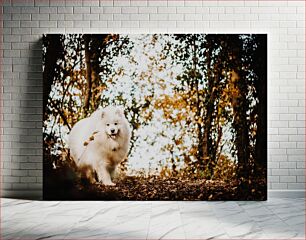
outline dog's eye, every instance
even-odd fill
[[[110,126],[110,124],[105,124],[108,126]]]
[[[114,123],[114,125],[117,125],[119,123]]]

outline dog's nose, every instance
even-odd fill
[[[115,133],[115,129],[111,129],[111,133]]]

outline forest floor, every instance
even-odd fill
[[[125,176],[114,180],[115,186],[106,186],[100,183],[91,184],[79,178],[73,171],[65,169],[61,169],[47,173],[44,177],[44,199],[49,200],[141,200],[166,200],[164,201],[173,200],[266,200],[266,181],[260,178],[256,179],[250,184],[244,184],[245,188],[237,180],[229,181],[216,180],[194,179],[184,179],[171,177],[163,178],[159,176],[151,176],[147,177],[137,176]]]

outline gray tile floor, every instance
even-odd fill
[[[289,199],[273,198],[265,202],[239,202],[235,201],[225,202],[138,202],[72,201],[40,201],[20,200],[1,198],[1,225],[2,239],[134,239],[272,239],[305,239],[305,198]]]

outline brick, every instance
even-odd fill
[[[288,183],[288,189],[298,189],[305,190],[305,183]]]
[[[44,1],[39,0],[35,0],[34,3],[35,6],[49,6],[50,5],[49,0],[42,0]]]
[[[301,176],[305,175],[305,169],[289,169],[289,175],[292,176],[297,176],[297,175]]]
[[[130,15],[130,20],[138,20],[142,21],[145,20],[149,20],[149,14],[134,14]]]
[[[207,16],[210,10],[210,8],[204,7],[197,7],[196,9],[196,13],[205,14],[207,14]]]
[[[2,34],[5,35],[11,35],[12,33],[11,32],[11,28],[3,28],[2,30]],[[14,29],[14,28],[13,27],[13,29]]]
[[[31,188],[34,190],[42,190],[42,183],[31,183]]]
[[[99,16],[99,20],[103,21],[112,20],[113,20],[113,14],[100,14]]]
[[[159,8],[156,7],[139,7],[138,9],[139,13],[157,13],[157,9]]]
[[[255,8],[251,8],[251,13],[264,14],[262,13],[270,14],[274,13],[278,13],[278,8],[274,7],[253,7]]]
[[[47,28],[53,27],[57,27],[57,21],[40,21],[39,24],[40,27],[49,27]]]
[[[50,16],[49,14],[32,14],[32,20],[49,20]]]
[[[57,24],[58,27],[60,28],[73,27],[73,21],[58,21]]]
[[[177,13],[192,14],[196,12],[195,7],[177,7]]]
[[[74,7],[73,10],[74,13],[90,13],[90,7]]]
[[[194,21],[177,21],[176,23],[178,28],[194,28],[195,24]]]
[[[280,162],[280,168],[286,168],[284,169],[291,168],[296,168],[296,163],[294,162]]]
[[[122,22],[121,26],[122,24],[122,27],[132,28],[136,28],[139,27],[139,21],[126,21]]]
[[[13,172],[9,169],[3,169],[2,167],[1,172],[2,176],[13,176],[12,173]]]
[[[121,9],[121,12],[124,14],[129,14],[138,13],[138,8],[136,7],[125,7]]]
[[[114,4],[114,0],[100,0],[100,2],[99,6],[113,6]]]
[[[22,7],[21,9],[21,13],[31,13],[31,14],[35,13],[39,13],[39,8],[37,7]]]
[[[304,157],[305,153],[305,149],[287,149],[288,159],[290,161],[304,161],[305,155]]]
[[[297,168],[299,169],[303,168],[304,170],[305,166],[305,162],[304,162],[300,161],[302,162],[297,162],[296,165]]]
[[[13,169],[11,172],[12,176],[19,177],[27,176],[28,175],[28,171],[26,170],[19,170]]]
[[[23,27],[21,28],[13,28],[12,30],[12,34],[15,35],[26,35],[31,34],[32,29],[29,27]]]
[[[283,176],[284,175],[288,176],[289,174],[289,170],[287,169],[272,169],[272,175]]]
[[[269,168],[272,169],[278,169],[280,165],[280,163],[278,162],[269,162]]]
[[[82,1],[84,7],[85,6],[99,6],[100,4],[99,0],[91,0],[89,1]]]
[[[83,19],[83,15],[81,14],[66,14],[65,16],[65,20],[82,20]]]
[[[158,27],[161,28],[169,28],[167,29],[171,28],[175,28],[177,23],[176,21],[158,21]]]
[[[284,128],[288,128],[288,121],[271,121],[271,124],[268,126],[273,127]]]
[[[116,6],[124,6],[122,7],[130,6],[130,1],[128,0],[115,0],[113,5]]]
[[[89,28],[90,26],[90,21],[74,21],[74,27],[81,28]]]
[[[51,14],[50,16],[50,20],[63,21],[65,20],[65,14]]]
[[[20,51],[18,50],[4,50],[3,56],[6,57],[20,57]]]
[[[297,176],[297,183],[305,183],[305,176]]]
[[[269,141],[268,144],[268,148],[271,149],[279,148],[280,147],[280,143],[278,142],[273,142]]]
[[[26,183],[13,183],[11,188],[15,190],[23,190],[28,189],[28,184]]]
[[[89,11],[92,13],[102,13],[100,14],[104,13],[104,8],[102,7],[90,7],[91,10]]]
[[[279,134],[283,134],[286,135],[289,134],[287,135],[292,134],[297,134],[297,129],[295,128],[280,128],[279,130]]]
[[[158,26],[158,21],[140,21],[140,28],[157,28]]]
[[[270,181],[268,182],[274,183],[278,183],[279,181],[279,176],[269,176],[268,180]]]
[[[4,14],[9,13],[21,13],[21,7],[14,7],[8,6],[4,6],[3,8],[3,12]]]
[[[164,13],[162,14],[166,13],[171,14],[172,13],[176,13],[176,7],[158,7],[158,13]]]
[[[281,182],[290,183],[295,183],[296,181],[296,176],[280,176],[280,182],[283,183]]]
[[[141,0],[143,1],[135,0],[131,0],[130,3],[131,6],[138,6],[136,7],[143,6],[147,6],[148,4],[148,0]],[[168,4],[169,6],[169,1]]]
[[[168,20],[168,14],[150,14],[150,20],[163,21]]]
[[[20,177],[20,181],[23,183],[31,183],[36,182],[36,177],[32,177],[29,176],[25,177]]]
[[[12,16],[12,20],[31,20],[31,14],[15,14]]]
[[[231,21],[211,21],[210,23],[210,27],[215,28],[220,28],[225,29],[230,27],[231,28],[235,27],[234,26],[234,23]]]
[[[169,14],[168,17],[169,20],[172,21],[180,21],[184,20],[184,15],[182,14]]]
[[[130,15],[126,14],[113,14],[113,15],[114,20],[118,21],[117,20],[121,21],[130,20]]]
[[[72,14],[73,12],[73,7],[58,7],[57,12],[57,13],[62,14]]]
[[[105,27],[106,29],[107,25],[107,22],[105,21],[91,21],[90,23],[90,27],[94,27],[92,28],[97,27]]]
[[[233,21],[242,20],[244,19],[244,16],[241,14],[219,14],[219,20],[224,21],[228,21],[235,20]]]
[[[272,189],[278,190],[279,189],[287,189],[288,184],[286,183],[272,183]]]
[[[186,14],[185,16],[185,20],[189,21],[190,20],[196,20],[201,21],[202,19],[202,14]]]
[[[3,176],[3,182],[8,183],[13,183],[20,182],[20,177],[12,176]]]
[[[82,6],[82,1],[76,0],[68,0],[70,1],[65,1],[65,5],[68,6],[74,7],[81,6]]]
[[[296,120],[296,114],[280,114],[280,120]],[[297,105],[297,101],[296,104],[294,101],[293,105],[296,106]],[[288,102],[286,101],[285,101],[286,103]]]
[[[45,13],[52,14],[57,13],[57,7],[40,7],[39,10],[40,8],[40,13]]]
[[[290,121],[289,123],[289,127],[295,127],[299,128],[300,127],[304,127],[305,126],[305,122],[303,121]]]
[[[6,29],[7,26],[7,28],[11,28],[20,27],[20,21],[4,21],[3,25]]]
[[[63,7],[67,4],[64,3],[67,1],[57,0],[50,0],[50,6],[58,6]]]
[[[42,171],[40,170],[28,170],[29,176],[42,177]]]
[[[305,146],[305,141],[301,141],[303,142],[297,142],[297,148],[300,149],[305,148],[306,144]]]
[[[279,9],[279,13],[285,14],[283,13],[295,14],[297,12],[297,8],[295,7],[291,7],[285,6],[287,7],[280,7]]]
[[[298,142],[302,142],[302,144],[305,140],[305,135],[290,135],[289,137],[289,141]]]
[[[21,27],[30,28],[35,28],[39,27],[39,21],[21,21]]]
[[[212,14],[217,13],[225,13],[225,7],[210,7],[209,9],[209,13],[214,13]]]
[[[167,6],[167,1],[157,0],[153,0],[155,1],[148,1],[148,6],[160,6],[158,7],[163,6]]]
[[[121,8],[119,7],[104,7],[104,11],[103,12],[107,14],[112,13],[121,13]]]

